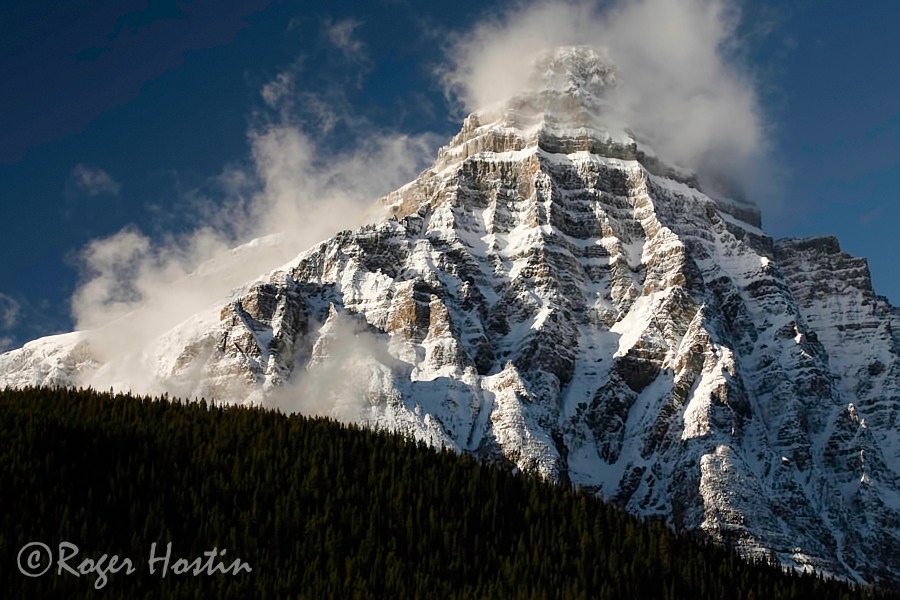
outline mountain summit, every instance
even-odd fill
[[[615,93],[617,84],[617,69],[605,52],[591,47],[559,48],[541,53],[534,62],[526,83],[510,98],[498,105],[483,108],[476,113],[480,119],[493,121],[495,127],[519,131],[526,139],[541,134],[545,136],[575,135],[583,137],[592,136],[600,142],[613,138],[622,144],[634,144],[633,138],[619,127],[613,127],[619,118],[616,114],[610,96]]]
[[[467,118],[462,130],[440,154],[439,165],[453,164],[475,153],[486,150],[497,152],[518,151],[527,147],[538,146],[553,153],[586,151],[610,157],[635,158],[638,149],[632,135],[616,124],[619,120],[607,97],[616,86],[616,69],[605,54],[588,47],[571,47],[545,52],[536,60],[529,81],[518,93],[501,104],[480,110]]]
[[[900,580],[900,420],[900,312],[874,293],[865,261],[844,254],[834,238],[774,241],[762,231],[756,207],[703,193],[693,176],[652,156],[606,110],[618,74],[601,51],[576,46],[542,54],[529,87],[503,105],[470,115],[431,169],[380,201],[388,217],[376,224],[337,234],[143,347],[103,357],[92,340],[115,333],[115,323],[102,330],[45,338],[0,356],[0,385],[94,385],[270,405],[325,414],[406,433],[422,440],[589,488],[639,514],[664,518],[679,530],[699,531],[736,545],[742,552],[862,581]]]

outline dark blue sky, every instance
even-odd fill
[[[281,73],[291,73],[293,102],[278,105],[316,141],[320,156],[328,158],[359,142],[360,131],[386,130],[445,141],[459,129],[460,114],[447,99],[435,72],[443,64],[445,44],[506,4],[461,0],[451,3],[425,3],[396,0],[333,3],[251,0],[39,1],[7,4],[0,10],[0,190],[4,210],[0,230],[0,348],[20,345],[29,339],[73,328],[69,300],[80,281],[79,254],[87,243],[130,226],[155,239],[196,228],[207,214],[191,201],[202,190],[215,200],[210,182],[231,167],[252,165],[247,133],[272,115],[260,91]],[[773,237],[836,234],[847,252],[869,258],[876,290],[900,304],[900,270],[892,262],[900,249],[900,72],[894,63],[900,54],[900,4],[887,0],[855,4],[830,0],[744,1],[740,53],[755,78],[774,142],[780,198],[764,200],[764,227]]]

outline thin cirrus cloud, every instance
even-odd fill
[[[78,164],[72,170],[70,176],[71,181],[74,188],[92,197],[103,195],[117,196],[121,190],[121,185],[110,176],[107,172],[100,168],[90,167],[83,164]]]

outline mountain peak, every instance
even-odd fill
[[[456,167],[465,159],[484,152],[497,154],[540,150],[546,153],[568,155],[585,152],[604,158],[638,162],[648,172],[700,189],[699,176],[693,169],[678,165],[659,155],[645,137],[631,129],[617,94],[620,82],[619,70],[605,48],[586,45],[547,48],[536,55],[525,83],[504,101],[471,113],[465,120],[461,130],[448,145],[440,149],[434,172]],[[703,189],[723,212],[755,228],[762,226],[759,207],[743,198],[727,181],[706,173]]]
[[[543,50],[533,61],[530,75],[516,93],[500,103],[474,112],[467,117],[460,132],[439,154],[437,169],[455,164],[473,154],[481,152],[508,152],[537,147],[547,152],[565,154],[576,152],[588,152],[606,157],[633,160],[637,158],[637,144],[614,109],[609,97],[616,86],[618,72],[605,49],[591,46],[567,46]]]
[[[589,46],[567,46],[543,50],[533,61],[531,71],[525,84],[512,96],[499,105],[476,111],[481,121],[495,126],[558,132],[569,130],[594,129],[599,135],[600,139],[614,137],[626,142],[633,141],[615,117],[612,106],[608,99],[609,93],[616,88],[618,72],[606,49]]]
[[[540,53],[533,63],[533,69],[527,85],[528,93],[557,94],[580,97],[593,103],[604,97],[609,89],[615,88],[617,77],[617,70],[606,49],[590,46],[568,46],[548,49]]]

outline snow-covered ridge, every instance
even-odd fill
[[[791,566],[816,569],[859,580],[900,579],[900,451],[896,439],[900,393],[900,312],[873,293],[865,262],[842,253],[835,239],[773,241],[749,217],[743,219],[679,175],[648,167],[647,160],[594,147],[545,147],[539,132],[567,130],[575,113],[543,113],[534,124],[520,106],[496,120],[469,119],[433,167],[384,200],[390,219],[330,238],[169,331],[151,344],[105,362],[92,355],[87,333],[42,340],[0,356],[0,385],[51,384],[84,384],[139,364],[153,390],[322,413],[406,432],[416,438],[588,487],[640,514],[664,517],[674,526],[732,542],[747,554],[772,556]],[[571,81],[550,71],[551,88],[568,93]],[[601,68],[589,80],[605,84]]]

